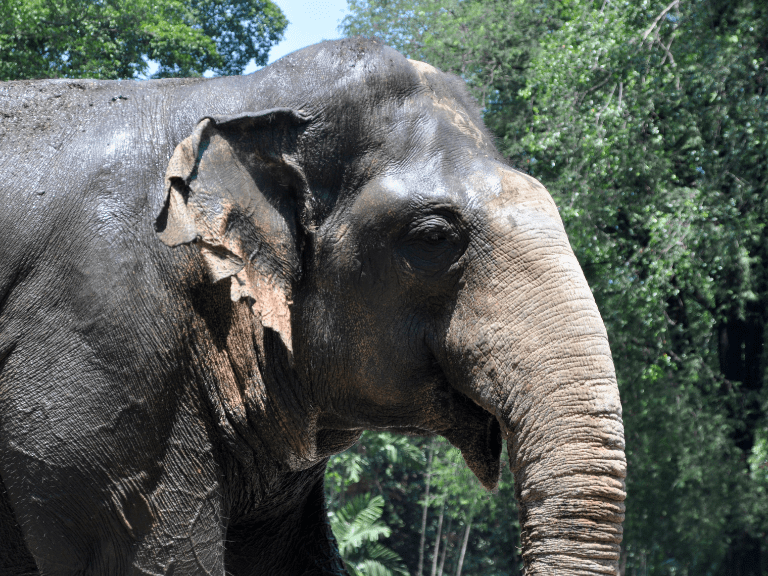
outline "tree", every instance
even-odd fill
[[[426,527],[428,514],[432,473],[432,467],[435,448],[433,441],[429,447],[425,482],[425,490],[422,505],[423,513],[420,533],[419,558],[416,574],[418,576],[422,576],[423,572],[425,546],[426,540]]]
[[[675,569],[697,573],[716,565],[722,573],[761,574],[767,512],[746,462],[754,454],[756,434],[766,425],[765,359],[763,337],[768,320],[766,205],[766,46],[762,33],[766,16],[759,4],[748,2],[681,1],[668,4],[647,2],[627,7],[604,3],[584,6],[581,14],[544,39],[524,96],[530,99],[535,113],[520,161],[548,185],[560,207],[574,246],[605,318],[614,351],[625,410],[629,465],[626,546],[629,566],[642,562],[656,571]]]
[[[435,478],[436,503],[443,505],[447,504],[452,517],[462,522],[464,528],[456,564],[455,575],[461,576],[464,565],[470,535],[474,519],[484,514],[492,505],[491,494],[480,485],[465,464],[459,451],[450,447],[444,440],[439,443],[441,449],[434,463],[431,473]]]
[[[462,563],[462,574],[481,574],[493,576],[507,576],[520,573],[521,563],[515,552],[515,543],[519,537],[513,482],[508,467],[504,466],[498,495],[492,495],[483,488],[464,462],[460,452],[441,438],[415,438],[386,433],[365,432],[356,446],[330,460],[326,477],[326,493],[331,510],[339,509],[360,495],[384,497],[385,504],[381,520],[395,530],[381,541],[401,556],[413,575],[419,564],[422,532],[428,542],[438,542],[425,550],[424,565],[436,574],[455,574]],[[425,532],[420,531],[425,503],[428,511]],[[425,488],[428,474],[431,478],[431,490],[427,497]],[[428,466],[429,453],[432,452],[432,467]],[[501,461],[507,462],[505,452]]]
[[[282,38],[288,20],[271,0],[135,0],[128,2],[113,0],[0,0],[0,80],[34,78],[85,77],[107,79],[133,78],[146,74],[149,68],[148,59],[160,63],[155,77],[182,76],[199,76],[209,70],[219,75],[239,74],[252,59],[259,65],[266,64],[269,48]]]
[[[507,146],[522,139],[531,114],[527,101],[518,94],[525,88],[530,60],[538,51],[538,40],[550,30],[559,26],[570,10],[568,2],[558,2],[515,0],[348,0],[350,14],[344,18],[339,28],[346,35],[376,36],[399,50],[408,57],[424,61],[463,78],[484,110],[485,123],[499,135],[503,135]]]

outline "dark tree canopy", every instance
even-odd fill
[[[115,0],[0,0],[0,81],[30,78],[85,77],[107,79],[133,78],[148,73],[148,59],[160,63],[155,77],[198,76],[209,70],[219,75],[239,74],[253,58],[258,66],[266,64],[269,48],[282,38],[287,21],[280,9],[270,0],[133,0],[126,2]]]

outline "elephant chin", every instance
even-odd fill
[[[456,426],[442,432],[443,436],[454,446],[460,450],[465,461],[484,487],[493,492],[497,489],[501,471],[500,460],[502,449],[502,435],[499,423],[494,416],[470,400],[466,398],[456,419]]]

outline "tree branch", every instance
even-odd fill
[[[662,18],[664,18],[669,11],[674,7],[679,5],[679,0],[673,0],[657,17],[653,22],[649,28],[645,31],[642,37],[643,42],[647,39],[648,35],[652,32]]]

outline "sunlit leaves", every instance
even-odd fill
[[[381,519],[384,503],[383,497],[361,494],[339,509],[331,512],[329,519],[331,527],[348,570],[352,576],[393,576],[397,574],[408,575],[399,556],[394,551],[379,543],[379,539],[390,535],[391,530]]]
[[[112,79],[137,77],[148,73],[148,59],[160,63],[156,76],[198,76],[209,70],[217,74],[238,74],[253,59],[259,64],[265,64],[269,48],[280,39],[287,22],[279,8],[269,0],[135,0],[127,3],[114,0],[1,0],[0,5],[0,80],[31,78],[84,77]]]
[[[330,460],[326,477],[326,493],[331,511],[343,508],[362,494],[369,498],[380,495],[385,497],[385,506],[382,518],[394,531],[382,542],[400,554],[413,571],[417,566],[420,523],[427,474],[431,477],[425,556],[425,566],[431,568],[440,511],[444,512],[439,552],[440,559],[446,550],[445,573],[453,573],[460,554],[461,538],[467,522],[472,522],[472,530],[463,570],[465,574],[479,573],[499,576],[519,573],[520,560],[515,551],[519,533],[512,478],[506,463],[506,450],[502,456],[503,471],[497,494],[492,494],[483,488],[464,462],[460,452],[443,439],[414,438],[387,433],[366,432],[356,446]],[[428,467],[428,452],[433,449],[432,465]]]
[[[530,170],[549,186],[605,319],[614,354],[623,399],[629,467],[625,549],[630,555],[628,567],[640,562],[657,572],[696,572],[723,560],[731,534],[764,530],[768,509],[760,500],[735,440],[766,419],[755,415],[755,394],[767,394],[764,384],[731,382],[721,370],[723,324],[749,321],[765,327],[766,279],[762,263],[766,240],[765,146],[755,145],[747,130],[754,130],[754,141],[763,141],[766,127],[764,48],[755,34],[764,15],[750,2],[725,5],[704,1],[679,2],[662,18],[666,3],[585,3],[579,16],[542,40],[542,50],[531,66],[532,76],[523,94],[532,101],[535,112],[524,146],[530,157]]]

